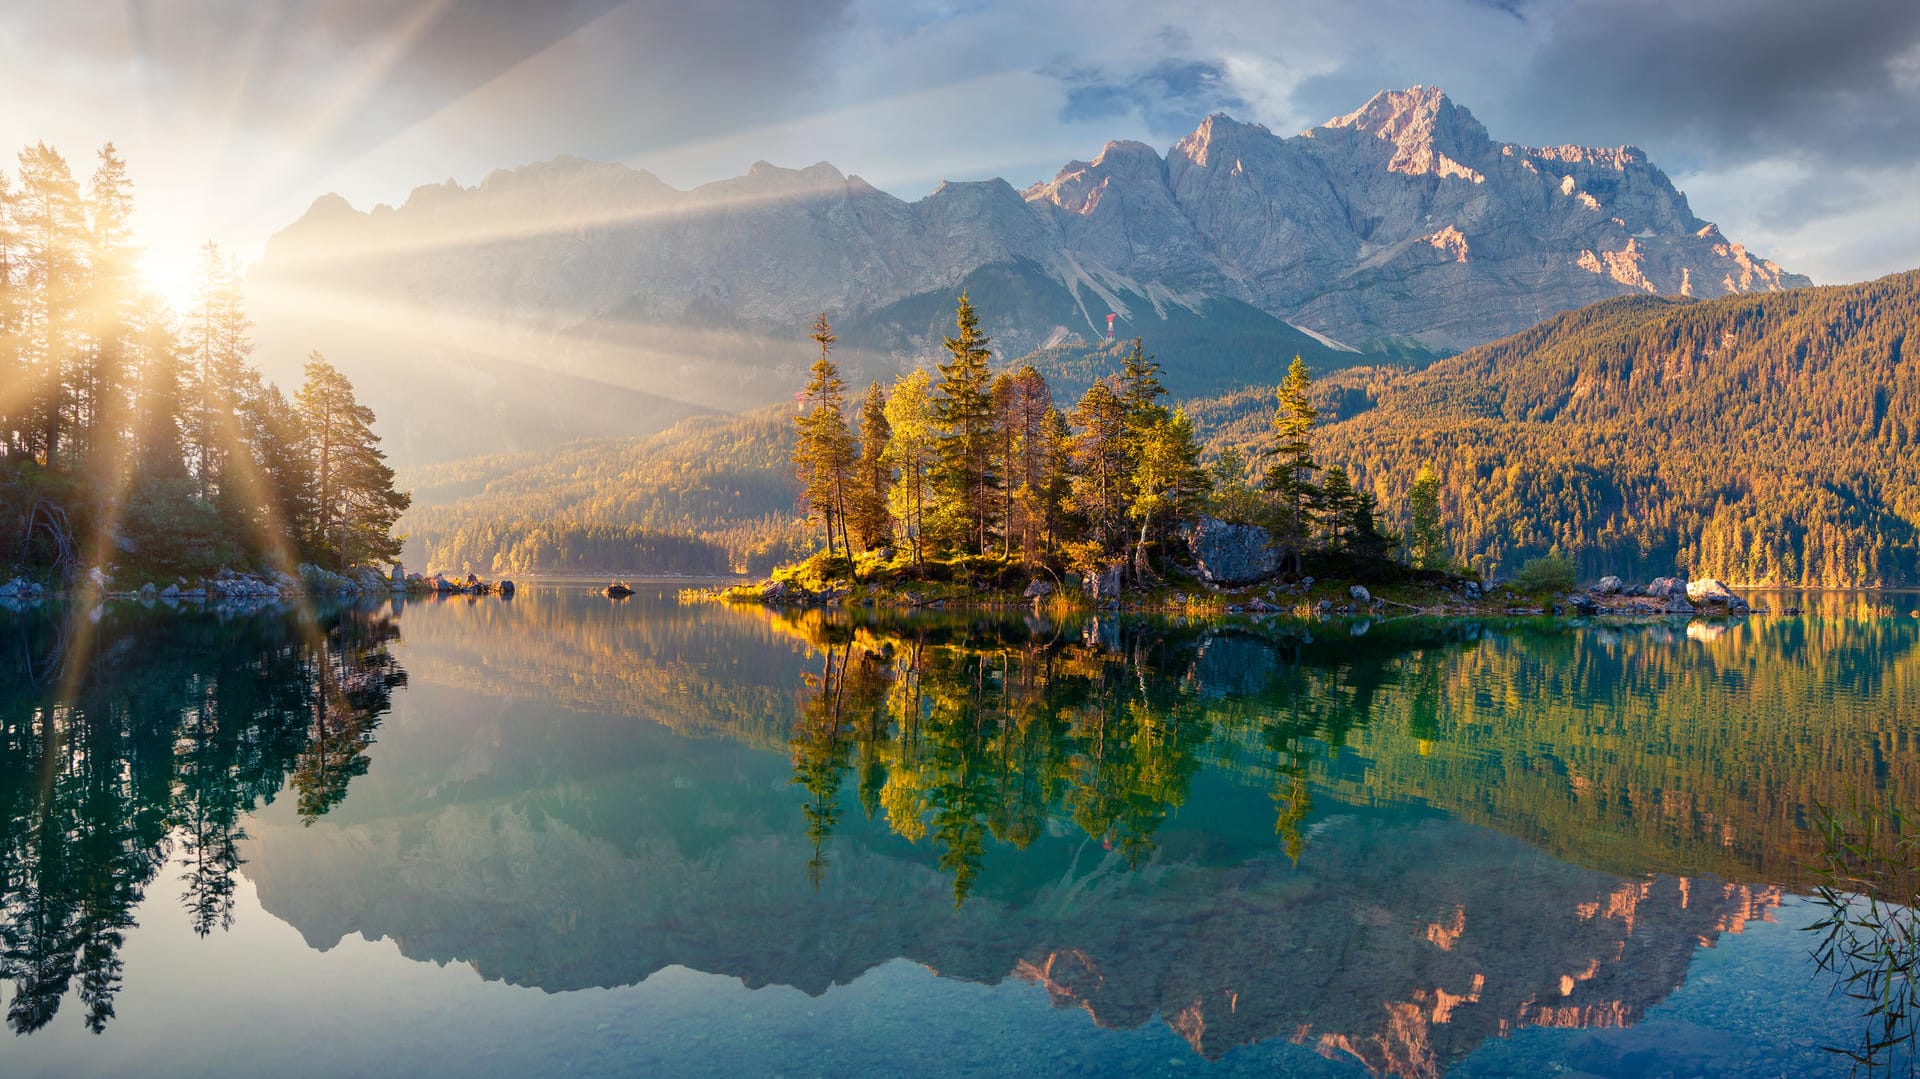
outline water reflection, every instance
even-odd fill
[[[83,661],[68,654],[74,620],[61,611],[21,612],[0,620],[0,792],[0,977],[12,987],[6,1022],[17,1033],[32,1033],[52,1020],[71,989],[96,1034],[112,1019],[123,967],[118,954],[134,924],[130,913],[161,865],[177,853],[188,867],[182,905],[200,935],[231,925],[244,814],[291,786],[309,821],[343,798],[351,778],[366,771],[372,734],[406,676],[388,651],[398,631],[391,619],[363,611],[339,611],[320,617],[271,614],[236,619],[153,613],[127,607],[82,630],[100,646]]]
[[[1257,1042],[1296,1043],[1387,1075],[1438,1075],[1487,1041],[1526,1028],[1636,1024],[1685,980],[1698,951],[1767,918],[1806,878],[1811,808],[1862,788],[1910,805],[1920,800],[1920,624],[1911,619],[1758,619],[1697,633],[1681,622],[1587,625],[1546,620],[1255,624],[769,615],[531,588],[513,601],[410,605],[403,642],[390,615],[102,623],[96,660],[68,691],[34,678],[24,659],[3,686],[7,960],[16,1013],[71,995],[109,1016],[127,910],[169,855],[185,863],[187,917],[204,933],[230,919],[236,870],[249,878],[265,908],[322,951],[355,934],[392,941],[402,955],[548,991],[630,985],[672,964],[820,994],[901,957],[969,982],[1027,981],[1112,1028],[1164,1020],[1208,1060]],[[0,635],[22,632],[43,655],[56,626],[1,622]]]

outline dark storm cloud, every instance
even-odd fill
[[[1588,141],[1681,147],[1700,164],[1718,167],[1768,157],[1837,157],[1846,164],[1879,164],[1920,159],[1920,4],[1912,0],[1847,0],[1843,3],[1812,3],[1802,0],[1629,0],[1612,4],[1576,3],[1561,10],[1504,106],[1511,116],[1537,131],[1579,129]]]
[[[1116,118],[1138,113],[1153,133],[1162,136],[1184,135],[1212,112],[1246,108],[1244,100],[1231,91],[1223,66],[1209,61],[1165,61],[1139,72],[1119,73],[1083,68],[1059,73],[1067,87],[1065,101],[1059,111],[1059,118],[1067,122]]]

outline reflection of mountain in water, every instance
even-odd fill
[[[529,608],[495,630],[441,617],[408,629],[418,711],[383,735],[381,762],[342,810],[308,830],[269,812],[247,850],[263,904],[324,948],[350,933],[392,938],[413,958],[469,961],[485,976],[554,991],[635,982],[672,963],[820,993],[896,956],[981,983],[1023,977],[1114,1027],[1161,1016],[1209,1058],[1260,1039],[1286,1038],[1399,1075],[1435,1074],[1491,1036],[1523,1027],[1627,1025],[1682,982],[1694,950],[1770,911],[1780,892],[1741,884],[1793,864],[1796,808],[1851,782],[1915,791],[1913,749],[1880,733],[1912,718],[1916,634],[1903,624],[1746,623],[1705,644],[1662,626],[1592,630],[1382,624],[1357,641],[1336,626],[1227,634],[1134,623],[1033,637],[985,622],[892,627],[747,622],[732,653],[696,634],[693,648],[610,621],[610,648],[591,626]],[[535,629],[544,663],[471,663]],[[549,682],[571,687],[576,714],[480,701],[538,701]],[[686,739],[632,714],[681,730],[738,737]]]

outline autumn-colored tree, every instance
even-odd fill
[[[792,456],[800,480],[802,505],[810,520],[817,520],[824,526],[829,554],[836,553],[836,528],[843,540],[847,537],[846,517],[847,491],[855,457],[855,444],[844,415],[845,384],[829,354],[836,338],[823,312],[817,319],[811,335],[821,351],[812,366],[810,380],[801,397],[799,414],[796,418],[797,436]]]
[[[884,460],[896,477],[889,493],[889,506],[911,548],[916,566],[924,566],[927,505],[933,494],[933,475],[938,462],[939,430],[934,411],[930,377],[925,370],[917,369],[896,381],[884,407],[890,434]]]
[[[887,415],[887,402],[884,389],[876,382],[867,391],[860,412],[860,445],[852,483],[853,493],[849,507],[853,533],[864,550],[890,546],[893,540],[893,518],[888,506],[888,494],[893,485],[893,470],[888,461],[891,430]]]
[[[1317,466],[1313,458],[1310,434],[1319,413],[1308,399],[1312,378],[1302,358],[1296,356],[1277,392],[1277,406],[1272,419],[1273,437],[1268,450],[1270,461],[1264,477],[1264,487],[1275,496],[1277,533],[1286,543],[1295,567],[1309,539],[1313,510],[1320,491],[1312,479]]]

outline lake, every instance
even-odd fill
[[[0,1051],[5,1076],[690,1075],[1844,1075],[1867,1026],[1813,959],[1818,809],[1866,797],[1920,806],[1920,599],[1911,595],[1776,597],[1810,613],[1728,623],[1530,619],[1206,623],[1105,617],[1057,624],[1035,616],[794,616],[678,603],[671,584],[613,603],[580,584],[535,583],[516,596],[220,617],[140,609],[0,611],[0,993],[12,1033]]]

